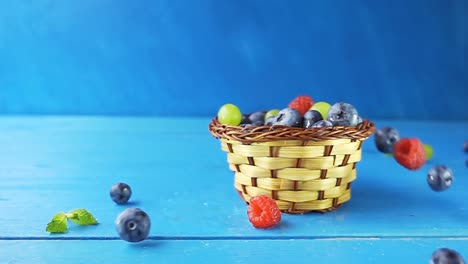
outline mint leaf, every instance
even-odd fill
[[[84,209],[76,209],[67,213],[66,216],[75,224],[84,226],[87,225],[94,225],[98,223],[97,221],[91,213]]]
[[[47,224],[46,231],[52,233],[65,233],[67,230],[68,229],[67,224],[67,217],[65,213],[60,213],[56,215],[55,215],[49,223]]]

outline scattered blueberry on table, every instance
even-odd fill
[[[150,231],[151,223],[150,219],[147,213],[142,210],[138,208],[128,208],[121,212],[118,216],[115,221],[115,226],[120,238],[126,241],[131,242],[139,242],[145,240],[148,236]]]
[[[128,202],[132,194],[132,190],[130,186],[128,184],[120,182],[115,184],[111,187],[110,194],[111,199],[116,203],[120,205]]]
[[[427,181],[431,189],[435,191],[443,191],[449,188],[451,185],[453,181],[453,173],[450,168],[447,167],[442,165],[438,165],[430,169],[427,176]]]
[[[463,257],[456,251],[452,249],[446,248],[440,248],[433,252],[433,253],[430,260],[430,264],[465,264],[465,261]]]

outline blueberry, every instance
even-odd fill
[[[363,122],[363,119],[359,116],[358,115],[357,124],[357,125]]]
[[[312,125],[319,121],[323,120],[321,113],[315,110],[308,110],[304,115],[304,119],[303,126],[304,128],[308,128],[312,127]]]
[[[121,212],[118,216],[115,221],[115,226],[120,238],[126,241],[131,242],[139,242],[144,240],[148,237],[150,229],[151,224],[149,216],[145,212],[138,208],[128,208]]]
[[[129,185],[125,183],[117,183],[112,186],[110,192],[110,196],[113,201],[118,204],[123,204],[127,203],[130,198],[132,194],[132,191]]]
[[[377,148],[380,152],[387,153],[393,153],[393,149],[395,144],[400,140],[400,135],[398,131],[394,128],[390,127],[384,127],[382,128],[377,130],[374,137],[375,144]]]
[[[322,120],[320,121],[319,121],[313,124],[312,127],[315,128],[326,127],[330,127],[334,125],[329,121],[327,120]]]
[[[456,251],[452,249],[446,248],[440,248],[433,252],[433,253],[430,260],[430,264],[465,264],[465,262],[462,256]]]
[[[468,141],[465,141],[463,147],[463,151],[466,153],[468,153]]]
[[[329,110],[327,116],[327,120],[331,122],[335,126],[356,126],[358,123],[358,113],[356,109],[350,104],[346,103],[335,103]]]
[[[241,124],[250,124],[251,122],[249,118],[249,114],[242,114],[242,117],[240,125]]]
[[[294,127],[302,127],[303,119],[302,115],[295,109],[291,108],[286,108],[282,110],[275,116],[275,118],[273,124],[274,125],[280,125]]]
[[[264,125],[269,126],[273,125],[273,124],[275,121],[275,116],[272,116],[270,117],[266,120]]]
[[[427,181],[431,189],[435,191],[443,191],[449,188],[451,185],[453,181],[453,174],[451,170],[447,167],[442,165],[438,165],[430,169],[427,176]]]
[[[265,121],[265,117],[266,113],[265,111],[261,111],[257,112],[250,114],[248,118],[252,124],[257,125],[263,125],[264,121]]]

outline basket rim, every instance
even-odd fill
[[[237,141],[246,144],[262,142],[291,140],[314,141],[334,140],[339,139],[364,140],[371,136],[375,131],[375,127],[374,123],[366,119],[356,126],[340,126],[313,128],[307,128],[283,126],[258,126],[248,127],[224,125],[219,122],[217,117],[214,117],[209,124],[208,129],[212,136],[218,139],[225,139]]]

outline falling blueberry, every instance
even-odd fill
[[[294,127],[302,127],[303,119],[303,118],[299,112],[295,109],[291,108],[286,108],[282,110],[275,116],[275,117],[274,121],[272,125],[278,125]]]
[[[431,189],[438,192],[439,191],[443,191],[449,188],[451,185],[453,181],[453,174],[451,170],[447,167],[442,165],[438,165],[430,169],[427,176],[427,181]]]
[[[323,120],[321,113],[315,110],[308,110],[304,115],[304,119],[303,126],[304,128],[308,128],[312,127],[312,125],[319,121]]]
[[[312,125],[313,128],[326,127],[330,127],[334,125],[329,121],[327,120],[322,120],[320,121],[319,121]]]
[[[463,151],[466,153],[468,153],[468,141],[465,141],[463,147]]]
[[[332,106],[329,110],[327,116],[328,121],[333,122],[331,123],[335,126],[356,126],[358,123],[358,118],[359,116],[357,111],[351,104],[340,102],[342,103],[337,103]]]
[[[118,216],[115,221],[115,226],[120,238],[126,241],[131,242],[139,242],[144,240],[148,237],[151,225],[150,219],[147,213],[138,208],[128,208],[121,212]]]
[[[112,186],[110,192],[110,196],[113,201],[118,204],[123,204],[127,203],[130,198],[132,194],[132,191],[129,185],[125,183],[117,183]]]
[[[375,144],[377,148],[380,152],[387,153],[393,153],[393,149],[395,144],[400,140],[400,135],[398,131],[394,128],[390,127],[384,127],[382,128],[377,130],[374,137]]]
[[[456,251],[452,249],[446,248],[440,248],[433,252],[433,253],[430,260],[430,264],[465,264],[465,261],[463,257]]]

